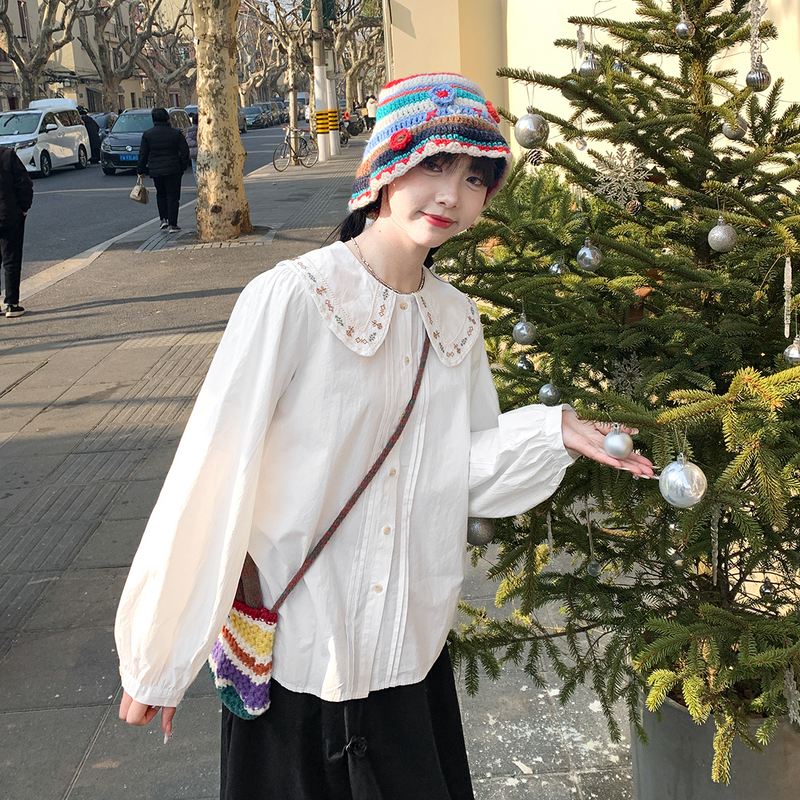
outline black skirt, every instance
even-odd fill
[[[310,694],[292,692],[272,680],[270,709],[256,720],[242,720],[223,707],[221,758],[221,800],[431,800],[474,800],[452,667],[445,648],[423,682],[371,692],[367,698],[336,703],[324,701]]]

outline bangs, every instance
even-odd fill
[[[502,177],[506,163],[504,159],[498,158],[465,156],[471,159],[471,173],[480,178],[488,190],[494,188]],[[464,154],[442,152],[426,158],[421,164],[430,163],[442,166],[451,164],[458,158],[464,157]]]

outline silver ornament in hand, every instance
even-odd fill
[[[606,435],[603,444],[604,450],[610,456],[622,460],[628,457],[633,450],[633,441],[631,436],[627,433],[621,430],[619,423],[614,423],[612,431]]]

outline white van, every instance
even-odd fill
[[[31,101],[29,109],[11,111],[0,114],[0,146],[14,149],[28,171],[47,178],[54,168],[73,166],[78,170],[87,167],[90,148],[88,133],[77,109],[77,104],[74,100],[60,99]]]

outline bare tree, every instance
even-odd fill
[[[344,77],[346,108],[352,109],[354,99],[364,99],[359,97],[358,86],[363,80],[364,74],[373,63],[376,51],[382,50],[380,46],[383,41],[383,32],[381,26],[370,29],[366,28],[356,32],[353,37],[350,45],[343,50],[342,65],[344,69]]]
[[[9,12],[11,6],[17,13],[18,7],[16,0],[0,0],[0,46],[7,54],[14,66],[20,88],[22,104],[26,106],[39,97],[41,79],[50,58],[74,39],[73,31],[76,20],[92,12],[100,0],[40,0],[38,4],[38,31],[22,30],[19,35],[15,31]]]
[[[146,75],[149,86],[154,90],[156,106],[165,107],[169,106],[169,89],[177,82],[193,84],[196,77],[196,59],[193,54],[193,31],[190,18],[190,0],[184,0],[182,7],[171,22],[162,12],[158,13],[153,21],[152,35],[137,58],[135,63]],[[182,94],[187,94],[188,86],[184,86]],[[187,77],[191,77],[191,81],[186,81]]]
[[[349,74],[351,78],[360,67],[353,67],[353,63],[359,61],[356,38],[360,34],[376,29],[380,32],[382,28],[381,18],[377,15],[378,7],[374,0],[337,0],[338,12],[331,25],[332,45],[337,63],[342,64],[350,63]],[[346,79],[347,108],[352,110],[352,82]],[[373,40],[373,45],[383,41],[382,33]],[[376,14],[370,17],[366,14]]]
[[[240,102],[242,106],[250,105],[254,91],[265,85],[269,87],[274,86],[276,79],[285,72],[287,64],[286,55],[276,41],[270,28],[262,24],[258,16],[250,5],[244,3],[240,10],[237,26],[239,85]]]
[[[243,169],[246,154],[238,131],[237,116],[238,81],[236,68],[238,0],[192,0],[197,64],[197,87],[200,116],[198,131],[198,196],[196,208],[197,232],[201,241],[229,240],[252,230],[244,188]]]
[[[79,32],[77,37],[99,76],[102,84],[102,101],[104,110],[111,111],[117,108],[120,83],[131,76],[138,67],[138,60],[143,48],[153,34],[153,24],[163,0],[141,0],[135,3],[128,0],[99,0],[95,4],[91,13],[80,18],[78,24]]]

